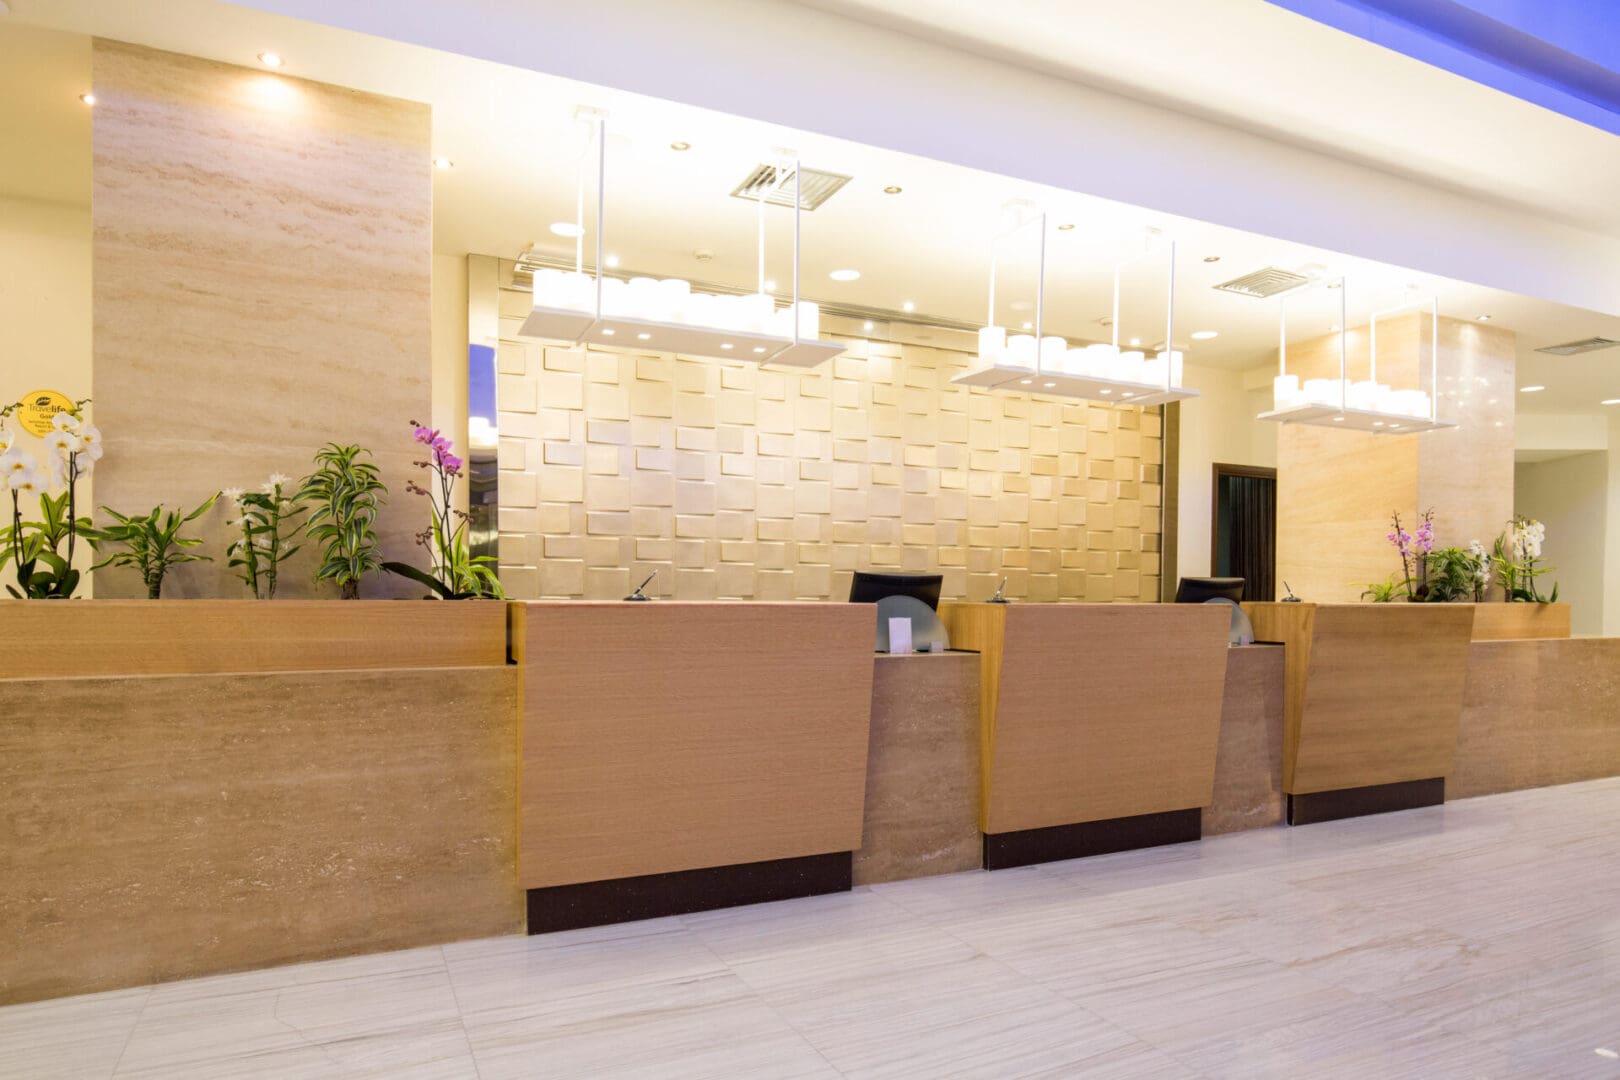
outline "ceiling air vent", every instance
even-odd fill
[[[792,206],[795,183],[794,168],[760,164],[732,192],[732,196],[752,201],[760,200],[762,193],[765,202],[772,205]],[[803,210],[812,211],[818,208],[850,180],[849,176],[808,169],[800,169],[801,179],[800,203]]]
[[[1596,351],[1620,345],[1620,341],[1599,337],[1591,338],[1538,348],[1537,352],[1561,356],[1569,356]]]
[[[1309,283],[1312,279],[1300,274],[1274,267],[1268,267],[1214,286],[1216,290],[1257,298],[1269,298]]]

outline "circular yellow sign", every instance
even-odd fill
[[[74,406],[73,401],[61,393],[51,390],[37,390],[24,395],[20,402],[15,414],[21,427],[30,434],[41,437],[49,435],[53,427],[53,418],[58,412],[71,411]]]

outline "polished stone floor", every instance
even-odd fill
[[[1620,1078],[1620,779],[1469,800],[1396,815],[1224,836],[1195,844],[1004,872],[963,874],[871,887],[848,894],[527,939],[513,937],[291,967],[0,1009],[0,1078],[498,1078],[1080,1077]]]

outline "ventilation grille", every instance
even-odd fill
[[[1620,341],[1599,337],[1592,337],[1587,339],[1538,348],[1537,352],[1561,356],[1569,356],[1601,350],[1620,345]]]
[[[757,202],[762,196],[767,204],[792,207],[795,182],[795,170],[761,163],[732,192],[732,196]],[[802,168],[798,170],[801,178],[800,203],[802,210],[813,211],[823,204],[850,180],[849,176]]]
[[[1268,267],[1214,286],[1216,290],[1257,298],[1269,298],[1310,283],[1311,279],[1303,275],[1274,267]]]

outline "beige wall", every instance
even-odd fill
[[[1465,546],[1474,539],[1489,544],[1513,513],[1513,481],[1515,336],[1512,332],[1442,317],[1439,334],[1441,395],[1439,416],[1459,422],[1456,428],[1404,436],[1385,436],[1299,424],[1280,425],[1278,436],[1278,573],[1303,600],[1355,601],[1367,581],[1382,581],[1399,570],[1398,557],[1385,539],[1392,511],[1398,511],[1410,531],[1425,510],[1435,510],[1438,546]],[[1380,324],[1379,380],[1403,387],[1428,386],[1430,335],[1415,316]],[[1303,378],[1338,376],[1338,338],[1334,335],[1289,348],[1289,370]],[[1367,328],[1357,326],[1348,337],[1348,364],[1353,379],[1367,370]]]
[[[948,380],[969,365],[966,353],[852,340],[849,352],[812,372],[767,370],[743,363],[546,346],[514,337],[523,295],[509,292],[499,358],[501,453],[501,580],[515,597],[619,598],[655,567],[662,572],[652,591],[677,598],[844,599],[853,570],[941,571],[945,596],[984,599],[1005,574],[1010,596],[1029,599],[1148,600],[1157,599],[1161,446],[1158,413],[957,387]]]
[[[0,197],[0,327],[4,327],[4,340],[0,347],[0,400],[12,403],[31,390],[54,389],[76,400],[91,396],[91,222],[89,206]],[[42,441],[22,432],[17,445],[41,461],[46,457]],[[80,483],[77,494],[84,505],[93,505],[93,480]],[[93,560],[87,545],[81,548],[75,563],[84,571]],[[23,506],[24,518],[34,519],[38,502]],[[0,583],[15,580],[10,567],[0,574]],[[10,523],[10,498],[4,500],[5,525]],[[77,594],[90,595],[88,576]]]
[[[468,283],[466,257],[434,253],[432,260],[432,425],[452,438],[462,457],[468,445]],[[467,507],[468,484],[463,482],[456,489],[457,507],[465,512]]]
[[[1548,594],[1556,581],[1561,599],[1571,603],[1572,631],[1578,635],[1598,635],[1604,632],[1605,546],[1598,538],[1605,537],[1608,514],[1609,461],[1607,452],[1589,452],[1544,462],[1520,464],[1515,471],[1515,512],[1540,520],[1548,528],[1543,563],[1555,569],[1538,581],[1538,587]]]
[[[1272,467],[1277,463],[1277,425],[1255,420],[1256,415],[1271,408],[1269,378],[1265,390],[1248,389],[1249,373],[1187,365],[1183,383],[1200,391],[1200,397],[1184,403],[1180,409],[1180,467],[1178,490],[1177,576],[1209,576],[1213,505],[1213,465],[1217,463]]]
[[[126,512],[194,503],[225,486],[257,486],[272,470],[302,476],[313,451],[329,440],[360,443],[375,452],[393,495],[379,522],[386,558],[418,559],[411,534],[425,524],[422,503],[402,490],[413,469],[407,421],[431,418],[430,110],[426,106],[98,39],[95,45],[94,203],[94,395],[109,450],[99,477],[97,499]],[[245,588],[225,570],[223,511],[216,511],[200,529],[216,562],[181,568],[166,586],[166,596],[241,596]],[[321,594],[310,580],[315,554],[308,549],[284,570],[283,595]],[[139,595],[133,571],[106,573],[97,585],[102,595]],[[363,585],[368,595],[406,591],[397,580]]]

